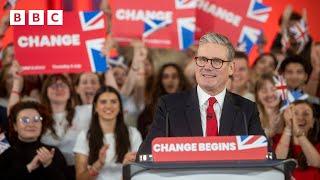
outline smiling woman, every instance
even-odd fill
[[[135,161],[136,153],[142,141],[141,136],[137,129],[132,127],[127,127],[124,122],[123,112],[121,99],[119,93],[113,88],[109,86],[102,86],[97,92],[93,100],[93,107],[91,123],[88,131],[82,131],[78,136],[74,149],[76,164],[76,178],[79,180],[90,179],[95,176],[98,179],[121,179],[122,169],[122,165]]]
[[[52,124],[51,118],[46,109],[41,105],[35,102],[20,102],[11,108],[9,119],[9,138],[11,147],[4,152],[0,157],[0,169],[1,179],[44,179],[42,178],[51,179],[66,179],[65,172],[66,166],[66,162],[61,152],[57,149],[51,146],[49,146],[40,142],[40,138],[47,128],[50,122]]]
[[[279,135],[280,135],[282,131],[284,126],[283,123],[280,118],[280,110],[281,101],[280,97],[276,92],[276,88],[275,83],[273,79],[273,75],[271,74],[263,74],[258,80],[255,87],[255,96],[258,107],[260,113],[260,117],[261,125],[265,132],[268,138],[272,138],[273,141],[278,141]]]
[[[306,179],[315,180],[320,178],[320,174],[319,170],[320,166],[320,145],[318,137],[319,129],[319,120],[315,118],[313,106],[306,101],[298,100],[300,101],[296,101],[285,110],[283,115],[285,123],[285,127],[282,134],[281,138],[276,148],[276,154],[279,159],[293,158],[297,159],[298,163],[298,167],[294,170],[293,175],[295,179],[299,180]]]

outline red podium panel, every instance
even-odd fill
[[[191,161],[199,161],[222,160],[261,160],[266,159],[268,153],[267,148],[267,141],[266,137],[262,136],[213,136],[211,137],[169,137],[165,138],[163,137],[154,139],[152,143],[152,155],[154,162],[168,162]]]

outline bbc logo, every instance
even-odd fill
[[[28,10],[28,24],[26,24],[26,11],[24,10],[10,10],[10,25],[45,25],[45,11],[43,10]],[[63,25],[63,10],[48,10],[46,11],[47,21],[47,25]]]

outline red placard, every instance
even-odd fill
[[[193,43],[195,28],[195,14],[196,0],[174,0],[170,1],[156,0],[151,1],[141,0],[127,1],[129,0],[117,0],[111,2],[111,7],[113,15],[112,18],[112,29],[111,29],[113,37],[123,44],[129,43],[132,39],[143,39],[147,46],[152,47],[167,48],[184,49],[189,47]]]
[[[105,71],[107,67],[105,57],[101,55],[101,48],[103,44],[106,31],[106,25],[103,12],[95,11],[90,12],[63,12],[63,25],[59,26],[51,26],[47,25],[35,26],[28,25],[20,26],[14,26],[14,40],[15,54],[16,58],[22,66],[23,74],[40,74],[63,73],[75,73],[89,71]]]
[[[154,139],[152,143],[152,157],[155,162],[167,162],[190,161],[199,161],[222,160],[261,160],[266,159],[267,155],[267,139],[263,136],[213,136],[211,137],[175,137],[163,138],[163,137]]]

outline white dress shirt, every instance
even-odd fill
[[[206,136],[206,114],[208,113],[206,113],[208,106],[208,99],[213,96],[211,96],[204,91],[198,84],[197,87],[197,93],[199,102],[201,118],[201,122],[202,126],[203,136]],[[226,93],[226,87],[223,91],[218,94],[214,96],[217,101],[214,105],[214,109],[217,119],[218,131],[219,133],[220,125],[220,121],[222,110],[223,105]]]

